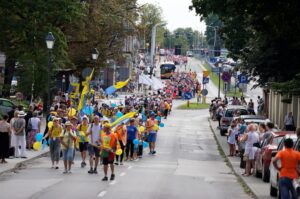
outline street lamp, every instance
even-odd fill
[[[97,49],[95,48],[93,48],[91,52],[92,54],[92,58],[94,61],[95,63],[98,58],[99,54],[99,53]]]
[[[155,24],[152,28],[151,43],[151,47],[150,60],[151,66],[153,69],[154,65],[155,49],[156,37],[156,30],[158,26],[163,26],[167,24],[164,23],[157,23],[159,24]]]
[[[55,39],[52,33],[53,32],[49,32],[46,37],[46,43],[48,51],[48,76],[47,87],[48,91],[47,100],[47,111],[49,114],[51,103],[51,98],[50,94],[51,96],[50,87],[50,81],[51,75],[50,77],[51,71],[51,50],[52,50],[54,45]]]

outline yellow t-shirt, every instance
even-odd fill
[[[50,135],[49,133],[50,138],[59,138],[61,135],[62,130],[63,130],[61,126],[55,127],[54,125],[50,130]]]
[[[78,136],[79,142],[82,142],[83,141],[81,137],[83,136],[84,138],[84,142],[89,142],[89,139],[87,135],[86,135],[89,125],[86,125],[80,124],[77,126],[77,130],[80,132],[80,136]]]

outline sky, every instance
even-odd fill
[[[167,28],[172,31],[180,27],[182,28],[191,27],[192,29],[204,32],[206,28],[204,22],[200,22],[200,17],[196,15],[195,11],[190,11],[188,6],[192,5],[191,0],[137,0],[140,5],[147,3],[149,3],[157,5],[161,7],[163,11],[163,15],[164,19],[167,23]]]

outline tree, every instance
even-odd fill
[[[264,86],[271,82],[283,83],[296,78],[296,74],[300,73],[300,69],[298,60],[298,56],[300,52],[300,23],[299,25],[300,17],[299,15],[300,11],[299,1],[295,0],[262,1],[258,0],[234,0],[230,1],[206,0],[193,0],[193,6],[197,13],[201,15],[203,19],[212,13],[217,15],[223,24],[220,30],[221,34],[226,46],[230,51],[234,58],[242,60],[245,67],[253,76],[259,76],[258,84]]]
[[[104,0],[87,0],[85,4],[86,8],[83,14],[84,16],[80,22],[76,24],[75,28],[71,26],[65,33],[69,35],[69,39],[68,43],[70,47],[70,51],[69,52],[72,62],[76,65],[78,74],[81,74],[82,69],[93,64],[91,58],[91,48],[97,48],[100,54],[96,66],[98,69],[106,65],[106,60],[113,59],[119,62],[123,60],[123,47],[125,38],[130,35],[133,35],[135,30],[135,25],[137,18],[137,11],[136,0],[112,0],[108,1]]]
[[[38,0],[34,1],[26,0],[14,0],[8,1],[0,0],[0,39],[0,50],[6,54],[7,58],[7,63],[6,67],[14,69],[16,62],[20,63],[18,69],[20,74],[19,85],[23,93],[31,93],[31,86],[32,82],[36,82],[35,89],[37,95],[43,95],[46,93],[47,75],[47,50],[45,40],[46,35],[49,31],[53,32],[56,40],[53,52],[53,68],[60,67],[72,67],[67,51],[68,51],[67,40],[64,34],[66,27],[71,26],[80,16],[82,5],[77,0]],[[12,74],[6,74],[7,83],[10,84]],[[33,74],[36,73],[36,74],[33,81]],[[35,71],[32,72],[34,65]]]
[[[158,6],[153,4],[143,4],[139,9],[139,21],[138,28],[140,37],[144,42],[144,46],[145,48],[147,43],[151,44],[151,40],[152,28],[155,24],[164,23],[162,15],[162,11],[161,7]],[[158,27],[157,32],[157,36],[156,41],[161,44],[163,40],[163,36],[164,28]]]

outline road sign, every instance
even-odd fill
[[[248,79],[247,75],[242,75],[242,73],[239,77],[239,83],[246,84],[248,83]]]
[[[192,98],[192,93],[190,92],[186,92],[184,95],[184,99],[189,100]]]
[[[213,67],[215,68],[212,68],[212,72],[217,73],[219,73],[221,69],[222,68],[217,67]]]
[[[203,89],[201,92],[202,95],[205,96],[209,93],[208,92],[207,89]]]
[[[203,84],[205,84],[209,83],[209,78],[207,77],[203,77]]]
[[[223,72],[222,75],[222,80],[225,82],[230,82],[231,78],[231,74],[228,72]]]
[[[208,71],[203,71],[203,77],[208,77],[210,72]]]

